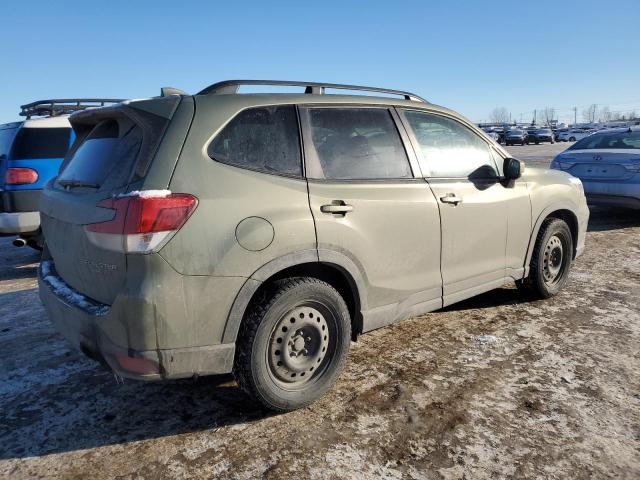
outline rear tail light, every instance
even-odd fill
[[[30,168],[7,168],[5,175],[5,184],[9,185],[13,185],[32,184],[38,181],[38,172]]]
[[[101,223],[89,224],[84,227],[90,241],[101,248],[128,253],[149,253],[159,250],[184,224],[197,206],[197,197],[188,194],[176,193],[168,193],[161,196],[154,196],[138,195],[107,199],[100,202],[97,206],[104,208],[115,210],[113,219]]]

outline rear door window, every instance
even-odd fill
[[[309,140],[305,136],[305,146],[308,152],[307,175],[312,178],[335,180],[365,180],[413,178],[413,174],[401,139],[390,111],[385,108],[308,107],[302,110],[305,126],[308,131]]]
[[[208,146],[208,155],[213,159],[219,162],[238,167],[268,173],[302,177],[302,167],[299,131],[296,111],[293,105],[252,108],[244,110],[231,120]]]
[[[19,130],[13,143],[11,158],[16,159],[36,159],[63,158],[69,148],[71,128],[39,128],[27,127]]]
[[[117,187],[127,183],[142,143],[142,130],[132,122],[112,120],[103,120],[95,126],[75,151],[56,181],[62,186],[100,188],[108,178],[110,186]]]
[[[403,112],[420,147],[422,158],[421,167],[426,177],[455,178],[492,178],[498,175],[491,151],[487,143],[477,134],[459,122],[447,117],[424,112],[410,110]]]

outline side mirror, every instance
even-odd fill
[[[505,179],[510,180],[515,180],[521,177],[524,171],[524,163],[514,158],[505,158],[503,166],[503,170]]]

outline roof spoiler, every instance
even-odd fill
[[[219,94],[233,94],[238,93],[240,86],[247,85],[290,86],[305,87],[305,94],[325,94],[325,88],[334,89],[373,92],[400,96],[407,100],[428,103],[426,100],[417,95],[410,92],[383,88],[343,84],[294,81],[270,80],[227,80],[210,85],[198,93],[198,95]]]
[[[36,101],[28,104],[22,105],[19,115],[27,117],[29,119],[34,116],[55,116],[72,113],[76,111],[92,108],[101,107],[110,104],[121,103],[123,99],[87,98],[83,99],[49,99]]]

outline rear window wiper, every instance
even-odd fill
[[[64,188],[91,188],[96,189],[100,188],[100,185],[93,183],[80,180],[75,180],[71,179],[67,180],[63,179],[56,182]]]

